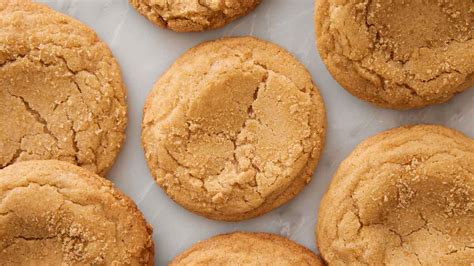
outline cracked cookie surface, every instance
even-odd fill
[[[134,203],[126,196],[113,187],[112,183],[87,170],[65,162],[53,160],[33,161],[19,162],[0,170],[0,265],[36,265],[40,262],[45,265],[153,265],[154,249],[151,229]]]
[[[440,0],[414,1],[396,0],[392,1],[376,0],[349,0],[345,1],[329,0],[316,1],[315,22],[318,49],[322,58],[328,69],[339,84],[355,96],[379,106],[398,109],[418,108],[447,101],[456,94],[474,86],[474,2],[470,0]]]
[[[370,265],[469,265],[474,257],[474,167],[474,140],[454,130],[439,126],[429,125],[418,125],[393,129],[374,136],[361,143],[340,165],[322,202],[319,212],[317,230],[318,245],[323,258],[331,265],[363,264]]]
[[[203,43],[191,49],[179,58],[157,82],[146,100],[142,128],[142,139],[148,164],[155,179],[171,198],[189,210],[212,219],[225,220],[240,220],[255,217],[276,208],[294,197],[310,180],[319,158],[324,142],[326,122],[323,101],[307,70],[288,52],[273,44],[249,37],[238,37]]]
[[[277,235],[266,233],[254,233],[236,232],[234,233],[226,234],[215,236],[209,239],[196,244],[178,256],[170,263],[171,266],[186,265],[285,265],[306,265],[317,266],[324,265],[319,257],[306,248],[286,238]]]
[[[163,28],[167,28],[179,32],[197,32],[221,27],[240,17],[245,15],[254,9],[262,0],[189,0],[185,1],[179,0],[129,0],[130,4],[140,13],[154,23]]]
[[[24,0],[9,0],[0,2],[0,169],[17,161],[40,159],[57,159],[74,163],[103,176],[115,159],[123,142],[126,119],[125,89],[122,81],[119,67],[107,46],[101,42],[93,31],[81,23],[41,5]]]

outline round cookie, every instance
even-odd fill
[[[390,130],[365,140],[340,165],[320,206],[317,230],[318,245],[325,262],[336,265],[350,264],[385,265],[469,265],[474,257],[473,241],[474,237],[474,151],[474,141],[459,132],[441,126],[427,125],[417,125]]]
[[[286,51],[276,45],[250,37],[237,37],[203,43],[191,49],[179,58],[157,82],[146,100],[142,128],[142,140],[148,165],[155,179],[171,198],[189,210],[212,219],[234,221],[255,217],[278,207],[297,195],[310,180],[324,144],[325,130],[325,111],[323,101],[308,72],[299,62]]]
[[[170,266],[187,265],[281,265],[307,265],[320,266],[324,265],[319,257],[306,248],[286,238],[277,235],[266,233],[252,233],[236,232],[228,234],[218,235],[196,244],[175,258],[170,264]]]
[[[126,117],[125,90],[121,77],[119,66],[106,45],[100,41],[93,31],[78,21],[58,13],[43,5],[32,3],[26,0],[7,0],[0,3],[0,169],[18,161],[41,159],[56,159],[71,162],[103,176],[113,163],[125,137]]]
[[[392,1],[376,0],[372,1],[350,0],[346,1],[328,0],[318,0],[315,5],[315,25],[319,52],[328,69],[339,84],[355,96],[379,106],[398,109],[420,108],[428,105],[446,102],[456,94],[474,86],[474,33],[473,4],[472,0],[462,0],[442,1],[438,0],[420,1],[410,1],[396,0]]]
[[[189,0],[185,1],[177,0],[129,0],[130,4],[141,14],[157,25],[163,28],[167,28],[177,32],[198,32],[217,28],[221,27],[246,14],[253,10],[262,0]]]
[[[154,246],[152,238],[152,230],[136,206],[129,198],[113,187],[112,183],[91,172],[69,163],[53,160],[35,161],[19,162],[0,170],[0,265],[28,265],[40,263],[47,265],[153,265],[154,253]]]

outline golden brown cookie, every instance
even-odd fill
[[[124,139],[126,120],[125,90],[118,65],[107,46],[101,42],[93,31],[78,21],[58,13],[43,5],[32,3],[26,0],[2,0],[0,4],[0,169],[17,161],[40,159],[57,159],[73,163],[103,175],[113,163]]]
[[[0,265],[36,265],[40,263],[46,265],[153,265],[154,247],[151,229],[136,206],[129,198],[113,187],[112,183],[87,170],[65,162],[53,160],[35,161],[19,162],[0,170]]]
[[[236,232],[228,234],[218,235],[196,244],[175,258],[170,264],[171,266],[186,265],[286,265],[309,265],[318,266],[323,265],[321,259],[308,249],[286,238],[277,235],[266,233],[254,233]]]
[[[440,126],[430,125],[417,125],[390,130],[365,140],[340,165],[320,206],[317,230],[317,240],[322,256],[329,265],[355,265],[359,264],[374,265],[468,265],[474,260],[474,141],[457,131]]]
[[[140,13],[155,24],[163,28],[167,28],[177,32],[198,32],[221,27],[240,17],[245,15],[254,9],[262,0],[189,0],[185,1],[179,0],[129,0],[130,4]]]
[[[350,0],[346,1],[328,0],[316,1],[315,21],[317,44],[321,57],[333,76],[343,87],[356,96],[379,106],[398,109],[418,108],[447,101],[455,95],[474,85],[474,2],[470,0],[437,0],[417,1],[395,0],[391,1],[379,0]]]
[[[149,167],[155,179],[171,198],[189,210],[212,219],[225,220],[242,220],[263,214],[283,204],[296,196],[310,180],[323,147],[325,134],[325,111],[323,101],[307,70],[289,53],[276,45],[250,37],[222,39],[198,45],[182,55],[156,83],[145,103],[142,127],[142,139]]]

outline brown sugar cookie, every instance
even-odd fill
[[[380,265],[469,265],[474,260],[474,141],[457,131],[440,126],[428,125],[417,125],[390,130],[365,140],[340,165],[320,206],[317,230],[318,245],[322,256],[329,265],[351,265],[355,264]]]
[[[136,206],[129,198],[113,187],[112,183],[87,170],[65,162],[53,160],[35,161],[19,162],[0,170],[0,265],[81,265],[153,265],[154,247],[151,229]]]
[[[339,84],[355,96],[379,106],[398,109],[420,108],[428,105],[446,102],[456,94],[474,86],[474,2],[470,0],[456,0],[444,1],[438,0],[416,1],[395,0],[391,1],[379,0],[368,1],[354,0],[343,1],[331,0],[318,0],[315,5],[315,25],[319,52],[328,69]]]
[[[130,4],[141,14],[158,26],[178,32],[198,32],[217,28],[221,27],[246,14],[253,10],[262,0],[189,0],[185,1],[177,0],[129,0]]]
[[[324,265],[319,257],[306,248],[286,238],[277,235],[266,233],[252,233],[237,232],[233,233],[215,236],[209,239],[196,244],[178,256],[170,263],[170,266],[187,265],[305,265],[320,266]]]
[[[93,31],[78,21],[58,13],[43,5],[32,3],[26,0],[0,0],[0,169],[18,161],[41,159],[56,159],[71,162],[97,173],[103,175],[113,163],[124,139],[126,120],[125,90],[118,65],[107,46],[101,42]]]
[[[295,197],[310,180],[323,147],[325,134],[325,111],[323,101],[308,72],[291,54],[276,45],[250,37],[237,37],[203,43],[191,49],[179,58],[157,82],[146,100],[142,128],[142,139],[148,164],[155,179],[171,198],[189,210],[212,219],[235,221],[254,217],[270,211]]]

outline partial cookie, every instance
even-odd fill
[[[0,171],[0,265],[31,265],[40,262],[45,265],[152,265],[154,257],[154,246],[152,238],[152,230],[136,206],[129,198],[113,187],[111,182],[77,166],[61,161],[49,160],[51,161],[32,161],[16,163]]]
[[[186,265],[313,265],[315,266],[324,265],[319,257],[306,248],[286,238],[277,235],[265,233],[253,233],[235,232],[235,233],[219,235],[198,243],[193,246],[175,258],[170,264],[171,266]]]
[[[125,136],[126,116],[125,90],[118,65],[107,46],[101,42],[93,31],[81,23],[41,5],[25,0],[5,0],[0,3],[0,169],[15,162],[38,159],[57,159],[74,163],[103,176],[113,163],[119,151]]]
[[[273,44],[249,37],[239,37],[207,42],[193,48],[180,57],[157,82],[145,102],[142,138],[148,164],[155,179],[171,198],[189,210],[212,219],[225,220],[242,220],[263,214],[283,204],[296,196],[310,180],[319,158],[324,142],[326,121],[323,101],[307,70],[288,52]]]
[[[459,132],[441,126],[423,125],[393,129],[370,138],[363,142],[342,162],[333,179],[329,189],[322,201],[319,213],[317,232],[318,245],[323,258],[331,265],[363,264],[372,265],[468,265],[474,261],[474,141]]]
[[[379,0],[370,1],[352,0],[345,1],[329,0],[316,1],[315,21],[317,44],[321,57],[333,76],[343,87],[356,96],[379,106],[398,109],[420,108],[428,105],[446,102],[456,94],[474,86],[474,4],[472,0],[449,0],[410,1],[398,0],[391,1]]]
[[[262,0],[189,0],[185,1],[177,0],[129,0],[130,4],[140,13],[154,23],[163,28],[167,28],[179,32],[198,32],[218,28],[223,26],[240,17],[245,15],[254,9]]]

